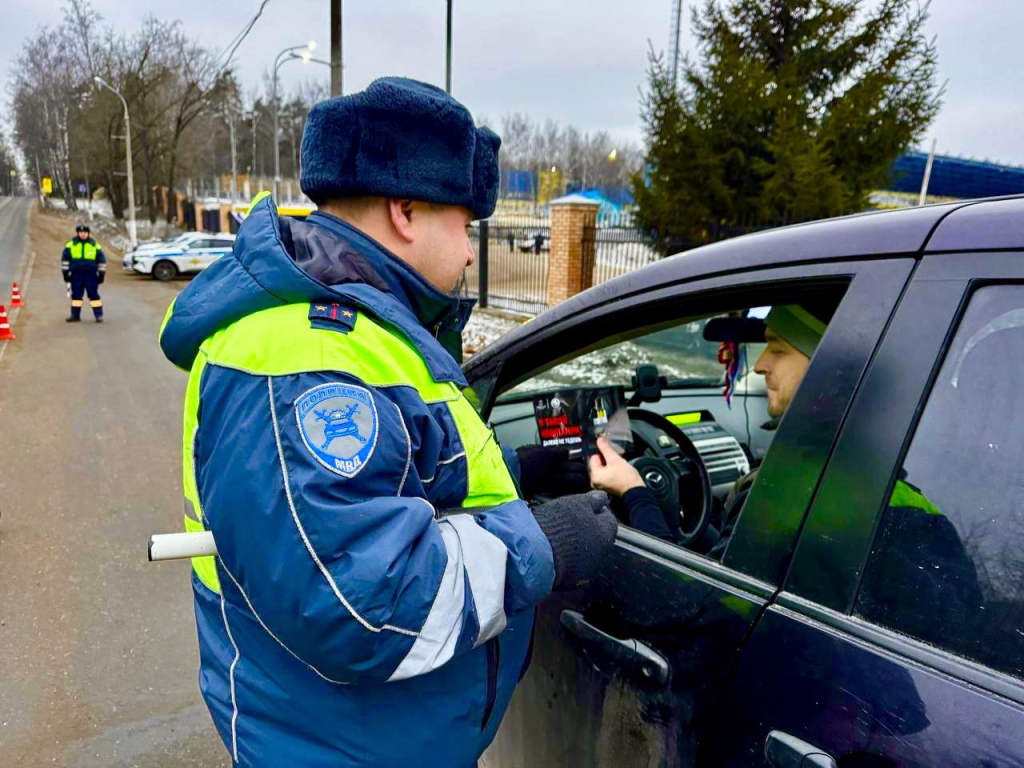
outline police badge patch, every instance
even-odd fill
[[[331,383],[317,386],[306,391],[296,400],[295,411],[299,431],[308,450],[322,465],[346,478],[352,478],[360,472],[368,462],[376,445],[378,429],[378,416],[373,398],[367,389],[349,384]]]

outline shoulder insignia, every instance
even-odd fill
[[[310,307],[309,318],[311,322],[311,327],[327,330],[332,330],[342,333],[347,333],[354,329],[356,314],[355,310],[345,305],[334,303],[313,303]]]
[[[316,386],[301,394],[294,405],[299,432],[306,447],[318,462],[333,472],[347,478],[353,478],[367,465],[374,451],[378,434],[378,415],[372,395],[366,388],[343,383],[330,383]]]

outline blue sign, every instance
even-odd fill
[[[318,462],[330,470],[347,478],[352,478],[365,467],[373,453],[378,436],[378,416],[372,396],[367,389],[349,384],[331,383],[317,386],[303,393],[296,401],[296,417],[299,430],[306,447]]]

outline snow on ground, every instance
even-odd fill
[[[463,333],[463,347],[464,357],[468,358],[496,341],[523,323],[529,318],[525,316],[485,309],[476,308],[473,313]]]
[[[685,354],[677,351],[624,341],[586,354],[558,365],[534,377],[512,389],[513,394],[553,388],[598,385],[618,385],[629,386],[637,364],[656,364],[660,374],[673,381],[706,382],[716,382],[721,376],[722,367],[716,362],[700,356]]]

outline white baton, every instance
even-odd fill
[[[156,562],[214,555],[219,554],[211,531],[200,532],[186,532],[166,534],[155,534],[150,537],[148,547],[148,558],[150,562]]]

